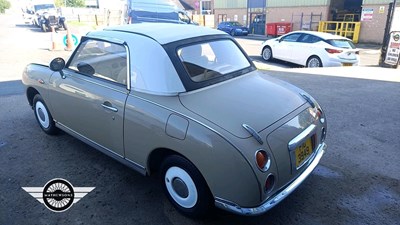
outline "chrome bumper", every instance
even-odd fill
[[[280,202],[284,199],[291,193],[308,177],[318,164],[326,150],[327,146],[324,142],[318,148],[315,156],[313,160],[305,171],[296,178],[296,179],[280,192],[278,193],[258,207],[250,208],[243,208],[236,204],[226,200],[216,197],[215,202],[216,207],[220,208],[224,210],[229,211],[236,214],[253,216],[262,214],[269,210]]]

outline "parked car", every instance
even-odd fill
[[[296,32],[291,32],[281,37],[268,40],[264,42],[263,41],[261,54],[263,59],[268,61],[274,58],[308,67],[321,67],[344,66],[357,66],[359,63],[359,52],[351,40],[344,37],[321,32],[307,31],[294,31]]]
[[[244,26],[238,22],[232,21],[228,21],[230,22],[222,22],[219,24],[218,25],[217,29],[225,32],[231,35],[232,36],[238,35],[242,35],[247,36],[248,34],[248,28]]]
[[[32,23],[37,26],[40,27],[43,32],[51,31],[52,27],[55,29],[62,28],[65,30],[67,29],[66,21],[65,17],[61,15],[57,9],[54,4],[50,1],[47,3],[39,2],[33,5],[33,10],[29,11],[30,13],[34,13],[35,15],[33,19]]]
[[[56,134],[59,129],[67,132],[144,175],[160,174],[162,187],[171,203],[182,213],[193,217],[205,215],[214,206],[242,215],[257,215],[265,212],[280,202],[300,185],[318,164],[326,149],[325,139],[327,128],[325,115],[319,104],[305,91],[260,72],[234,39],[224,32],[204,27],[163,23],[144,23],[106,28],[102,31],[93,31],[84,36],[67,63],[61,58],[54,59],[49,66],[34,64],[27,65],[22,76],[28,101],[42,130],[48,134]]]

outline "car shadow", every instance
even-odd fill
[[[250,59],[253,61],[269,65],[285,68],[303,68],[305,67],[300,65],[276,59],[273,59],[269,61],[265,61],[261,56],[249,55]]]
[[[32,24],[15,24],[15,27],[20,28],[22,28],[30,30],[32,32],[45,33],[41,30],[42,29]]]

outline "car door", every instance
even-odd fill
[[[295,44],[295,45],[297,45],[292,47],[293,55],[295,56],[292,61],[294,63],[302,65],[306,65],[305,64],[310,56],[315,55],[319,56],[319,52],[317,49],[319,46],[314,43],[316,43],[322,40],[322,39],[314,35],[310,34],[302,34],[304,35],[300,36]]]
[[[280,38],[279,40],[275,45],[273,49],[273,57],[279,59],[291,62],[293,61],[293,50],[292,48],[294,47],[297,40],[301,35],[301,33],[294,33],[287,35]]]
[[[98,40],[87,39],[82,42],[63,70],[64,78],[58,73],[54,73],[50,79],[50,104],[53,110],[53,116],[59,125],[77,135],[104,149],[112,152],[122,157],[124,156],[123,134],[124,112],[125,103],[129,92],[127,84],[128,67],[127,56],[127,49],[124,45]]]

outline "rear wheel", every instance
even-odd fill
[[[174,206],[178,210],[184,214],[191,217],[204,217],[212,208],[212,196],[206,183],[200,172],[198,170],[189,160],[177,155],[173,155],[166,158],[162,164],[161,169],[162,186],[169,200]]]
[[[321,67],[323,66],[321,61],[319,57],[317,56],[311,56],[307,61],[306,67],[310,68],[317,67]]]
[[[58,133],[58,129],[55,125],[55,123],[46,105],[41,96],[41,95],[38,94],[34,96],[33,101],[33,107],[35,116],[39,124],[39,125],[44,132],[50,135],[53,135]]]
[[[267,47],[264,48],[262,52],[262,58],[267,61],[268,61],[272,60],[273,56],[272,57],[272,52],[271,48],[267,46]]]

